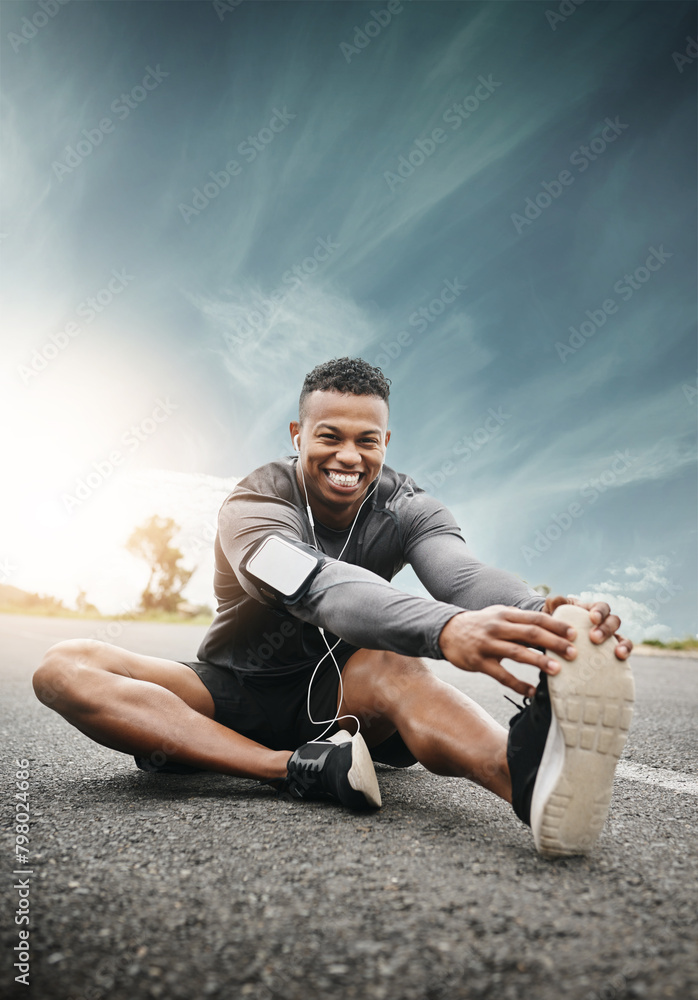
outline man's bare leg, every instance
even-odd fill
[[[174,661],[135,654],[104,642],[78,639],[60,642],[49,649],[33,678],[34,690],[40,701],[57,712],[88,737],[107,747],[136,756],[163,754],[170,760],[235,776],[264,780],[285,778],[291,751],[273,751],[215,722],[213,700],[205,685],[191,668]]]
[[[508,731],[493,719],[472,699],[435,676],[421,660],[383,651],[360,650],[348,660],[342,672],[344,697],[340,712],[356,715],[361,721],[361,731],[369,746],[377,745],[398,730],[411,753],[429,770],[440,775],[466,777],[484,786],[511,803],[511,783],[506,756]]]

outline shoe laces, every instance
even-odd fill
[[[317,764],[317,758],[301,758],[294,761],[294,766],[293,773],[289,773],[283,778],[265,779],[257,780],[252,787],[257,789],[261,786],[269,786],[277,792],[278,796],[283,796],[289,786],[292,782],[294,775],[298,776],[299,772],[320,770]],[[321,744],[333,747],[339,745],[330,740],[312,740],[312,745]]]
[[[517,721],[529,707],[532,700],[530,696],[523,696],[523,704],[519,704],[510,697],[504,694],[504,698],[510,702],[517,710],[516,714],[510,719],[510,725]]]
[[[541,678],[533,696],[523,696],[523,704],[519,704],[510,697],[506,695],[503,696],[512,703],[517,710],[516,714],[510,719],[510,726],[516,722],[533,706],[532,711],[542,710],[542,702],[549,702],[550,697],[548,692],[546,675],[541,672]]]

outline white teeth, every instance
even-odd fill
[[[347,474],[341,474],[328,470],[328,475],[331,481],[339,485],[346,486],[352,486],[358,484],[359,473]]]

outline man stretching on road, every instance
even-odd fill
[[[198,651],[198,662],[182,663],[137,654],[94,640],[67,640],[52,646],[33,678],[37,697],[98,743],[135,756],[143,770],[207,770],[266,781],[298,799],[330,795],[353,809],[381,805],[373,760],[404,768],[418,761],[433,773],[469,778],[510,802],[519,818],[531,826],[538,851],[547,856],[588,853],[599,834],[608,810],[615,766],[626,740],[635,692],[628,663],[632,643],[616,635],[620,622],[606,604],[578,605],[562,596],[545,600],[511,574],[482,565],[469,552],[451,513],[407,476],[383,464],[389,439],[389,385],[382,372],[360,359],[341,358],[319,365],[305,377],[297,419],[289,425],[296,456],[264,465],[240,481],[221,507],[215,545],[217,614]],[[484,672],[526,698],[507,732],[470,698],[434,675],[421,657],[446,659],[462,670]],[[389,581],[408,562],[434,599],[410,595],[393,587]],[[506,657],[541,670],[537,688],[513,676],[500,662]]]

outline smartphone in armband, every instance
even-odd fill
[[[303,543],[297,544],[282,535],[274,533],[265,537],[240,568],[258,587],[261,593],[290,604],[298,600],[307,589],[324,561],[319,554],[300,547]]]

